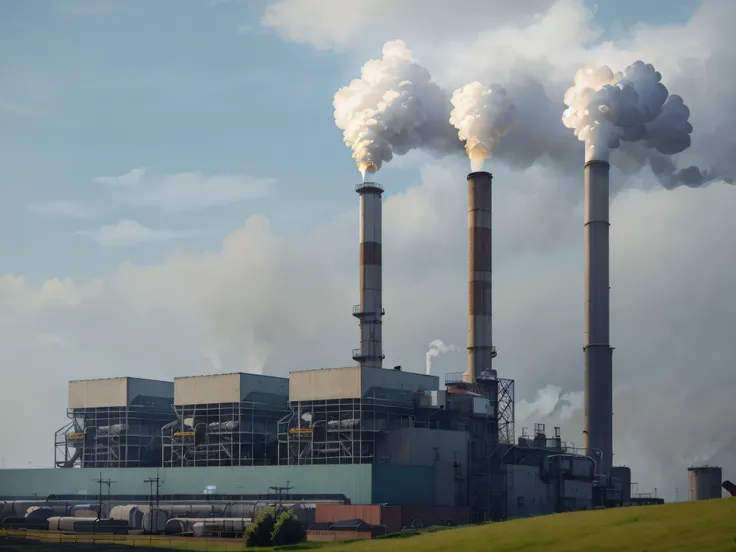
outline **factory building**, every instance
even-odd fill
[[[381,218],[381,185],[367,181],[355,187],[360,197],[360,303],[352,309],[359,322],[360,347],[351,351],[357,366],[293,371],[285,378],[239,373],[175,378],[173,383],[126,378],[69,382],[68,424],[56,433],[56,469],[0,470],[0,500],[33,500],[54,495],[54,500],[95,502],[98,479],[112,479],[108,502],[121,505],[152,499],[152,481],[164,482],[158,499],[176,504],[197,503],[203,498],[228,503],[277,499],[285,488],[291,499],[316,502],[326,500],[352,506],[375,504],[435,509],[427,520],[453,508],[472,521],[497,520],[625,503],[630,496],[631,473],[627,467],[612,467],[610,390],[611,364],[608,325],[607,195],[587,196],[586,225],[586,272],[589,281],[586,316],[586,449],[568,448],[556,427],[553,437],[547,437],[544,424],[536,424],[532,436],[524,429],[517,443],[514,425],[514,380],[499,377],[492,364],[497,356],[492,329],[492,176],[484,171],[468,174],[468,357],[465,371],[447,374],[442,386],[438,377],[383,366]],[[593,179],[607,184],[607,167],[586,167],[586,194]],[[331,513],[323,523],[340,522]],[[395,515],[388,510],[370,516]]]
[[[277,463],[277,428],[279,420],[286,415],[288,398],[288,379],[254,374],[236,373],[174,378],[173,409],[176,419],[162,428],[163,454],[162,465],[167,467],[272,465]]]
[[[175,418],[171,408],[174,392],[174,384],[170,382],[126,377],[117,378],[69,381],[67,418],[71,421],[55,433],[55,466],[62,467],[98,468],[156,466],[160,464],[161,450],[161,427]]]

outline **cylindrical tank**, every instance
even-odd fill
[[[250,522],[250,518],[212,518],[196,520],[192,526],[192,532],[195,537],[216,536],[222,536],[222,534],[229,534],[229,536],[237,537],[242,534],[245,528]]]
[[[91,513],[90,515],[89,512],[94,512],[94,516],[98,516],[100,507],[99,504],[75,504],[68,509],[68,513],[65,509],[63,513],[58,514],[61,515],[66,515],[80,517],[91,517]],[[84,513],[77,513],[82,512]]]
[[[173,518],[175,519],[170,519],[166,522],[165,529],[165,534],[181,534],[191,532],[194,524],[201,519],[197,518]]]
[[[722,468],[715,466],[705,466],[697,467],[693,466],[688,469],[688,501],[722,498]]]
[[[25,518],[28,523],[33,523],[46,524],[49,518],[54,516],[54,513],[52,509],[48,507],[38,507],[34,506],[29,508],[26,514]]]
[[[144,533],[151,534],[156,534],[164,532],[167,524],[168,518],[166,511],[159,509],[150,509],[143,514],[141,527]]]
[[[58,530],[68,532],[74,532],[76,524],[80,522],[87,522],[92,523],[98,520],[96,517],[73,517],[67,516],[65,517],[60,517],[58,520]]]
[[[56,516],[48,518],[48,530],[51,531],[59,531],[59,520],[62,518],[59,516]]]
[[[121,521],[125,521],[128,523],[128,527],[132,529],[141,529],[145,512],[148,511],[148,508],[141,509],[141,507],[134,505],[119,505],[112,508],[110,514],[110,519]]]

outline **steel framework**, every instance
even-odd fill
[[[174,406],[176,420],[162,428],[163,449],[163,465],[177,467],[202,466],[242,466],[275,464],[278,458],[277,441],[277,424],[289,410],[284,403],[250,401],[179,406]]]
[[[67,416],[72,421],[55,432],[55,466],[61,468],[152,467],[161,466],[161,428],[175,417],[170,410],[157,406],[130,405],[126,407],[104,407],[67,410]]]
[[[413,404],[382,399],[362,398],[295,402],[291,404],[291,413],[279,422],[279,464],[340,464],[371,463],[376,460],[376,445],[389,432],[397,429],[414,427],[414,413]]]

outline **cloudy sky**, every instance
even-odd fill
[[[615,462],[632,466],[640,491],[685,497],[687,465],[706,460],[723,463],[726,477],[736,477],[736,445],[732,436],[736,308],[736,189],[722,181],[736,174],[732,30],[736,20],[736,3],[721,1],[454,0],[273,0],[50,0],[43,2],[0,0],[0,232],[0,359],[3,379],[0,388],[0,454],[6,467],[51,466],[53,432],[64,424],[68,379],[127,375],[160,378],[224,371],[259,371],[280,376],[299,369],[349,365],[359,334],[350,308],[358,299],[358,199],[352,187],[360,177],[333,117],[333,94],[358,76],[364,61],[380,56],[384,41],[402,38],[440,86],[449,90],[473,80],[505,84],[518,106],[518,120],[488,167],[494,172],[494,331],[499,375],[516,379],[517,433],[537,421],[563,426],[564,439],[582,444],[582,145],[560,121],[563,94],[580,65],[608,63],[615,71],[640,58],[656,65],[670,91],[686,98],[694,128],[692,148],[671,159],[677,169],[696,164],[718,176],[706,187],[666,190],[637,149],[623,149],[612,156],[612,337],[615,377]],[[464,370],[466,362],[466,158],[415,151],[386,163],[377,177],[385,186],[384,223],[385,363],[423,372],[427,345],[436,338],[459,347],[434,359],[435,373]]]

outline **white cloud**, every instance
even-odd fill
[[[73,218],[85,218],[90,215],[89,211],[83,206],[70,201],[54,201],[56,202],[51,202],[29,205],[28,208],[31,212],[38,214],[47,214],[58,215]]]
[[[136,205],[159,208],[169,213],[197,210],[210,207],[224,206],[243,201],[262,198],[269,193],[275,181],[270,178],[257,178],[242,174],[221,174],[208,176],[198,172],[186,172],[164,175],[153,175],[145,168],[135,168],[127,173],[117,176],[93,177],[92,182],[108,186],[114,193]]]
[[[101,246],[106,247],[128,247],[144,243],[155,242],[164,242],[193,236],[193,232],[177,232],[170,230],[157,230],[146,227],[136,221],[128,220],[124,220],[115,225],[106,225],[93,232],[85,231],[80,231],[79,234],[88,236]]]

